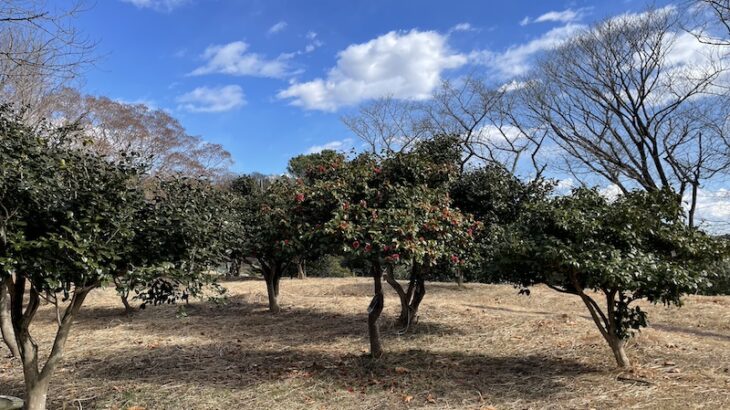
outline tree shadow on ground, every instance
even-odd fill
[[[330,353],[315,350],[291,348],[282,350],[250,350],[234,344],[212,343],[205,345],[109,350],[106,355],[97,355],[72,363],[75,382],[85,385],[102,384],[125,387],[129,383],[141,383],[154,386],[189,385],[212,387],[228,390],[235,396],[236,392],[272,383],[285,383],[289,380],[323,383],[335,391],[349,391],[367,395],[389,391],[397,396],[410,391],[428,391],[443,400],[461,400],[466,392],[502,401],[515,400],[543,400],[570,388],[570,378],[600,370],[576,362],[541,356],[505,357],[466,354],[461,352],[434,352],[416,349],[404,351],[388,352],[380,360],[373,360],[366,356]],[[61,390],[65,381],[59,374],[52,383]],[[22,387],[13,384],[8,391],[12,394],[21,394]]]
[[[181,335],[181,330],[207,337],[250,338],[296,345],[329,342],[344,338],[364,339],[367,335],[367,315],[364,304],[362,313],[338,312],[305,307],[285,307],[277,314],[270,313],[264,303],[250,302],[245,296],[232,296],[223,304],[202,301],[185,305],[173,305],[151,306],[127,316],[123,314],[123,307],[93,306],[82,309],[74,326],[74,332],[84,333],[103,328],[112,328],[116,326],[133,327],[147,334],[163,337],[174,337]],[[444,336],[464,333],[457,327],[423,319],[404,336],[399,335],[400,328],[395,322],[396,318],[383,315],[380,320],[383,342],[396,337],[418,338],[424,336]],[[38,321],[54,322],[55,318],[51,315],[38,316]]]

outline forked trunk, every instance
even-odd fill
[[[380,358],[383,353],[380,337],[379,325],[378,320],[383,309],[384,305],[384,298],[382,286],[382,273],[379,264],[374,264],[373,268],[374,290],[374,296],[368,308],[368,330],[370,345],[370,353],[373,358]]]
[[[29,333],[29,327],[38,308],[40,299],[39,293],[31,286],[27,306],[23,309],[23,297],[25,293],[25,278],[16,278],[11,291],[11,310],[13,327],[20,352],[26,386],[25,399],[25,409],[36,410],[45,410],[47,401],[49,385],[53,374],[61,360],[73,321],[81,307],[88,292],[97,285],[75,289],[70,301],[58,323],[58,328],[51,351],[44,365],[39,366],[38,347]]]
[[[11,282],[12,278],[9,278],[0,282],[0,334],[5,344],[8,348],[12,357],[19,357],[20,354],[15,337],[15,334],[13,330],[10,309],[10,300],[7,285]]]
[[[305,263],[304,261],[298,261],[297,264],[297,270],[298,276],[297,274],[298,279],[304,279],[308,276],[306,276]]]

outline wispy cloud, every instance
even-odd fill
[[[285,30],[288,25],[286,21],[280,21],[275,24],[269,28],[268,33],[269,34],[275,34]]]
[[[533,23],[555,22],[564,23],[570,23],[580,21],[584,16],[587,9],[581,9],[575,10],[571,9],[567,9],[562,11],[550,11],[541,15],[536,18],[532,19],[530,17],[526,17],[520,21],[520,25],[524,26]]]
[[[139,8],[145,8],[163,12],[170,12],[177,8],[178,8],[191,2],[191,0],[121,0],[124,2],[129,3]]]
[[[260,54],[249,52],[249,45],[242,41],[236,41],[226,44],[209,46],[202,55],[203,60],[208,60],[206,64],[193,70],[189,75],[202,75],[215,73],[242,76],[251,76],[275,78],[281,78],[291,74],[288,64],[288,60],[292,54],[283,54],[274,59],[268,59]]]
[[[306,152],[308,154],[318,153],[325,150],[346,151],[353,147],[353,141],[350,137],[346,139],[332,141],[321,145],[317,145],[309,147]]]
[[[501,52],[486,50],[475,51],[470,54],[470,60],[475,63],[484,65],[489,68],[493,74],[503,80],[508,80],[527,73],[536,57],[541,53],[557,47],[586,28],[584,25],[571,23],[566,25],[554,28],[548,31],[540,36],[525,43],[514,45]]]
[[[181,105],[177,108],[192,112],[208,113],[225,112],[242,106],[246,103],[244,97],[243,91],[239,85],[228,85],[217,87],[199,87],[187,93],[177,97],[176,102]]]

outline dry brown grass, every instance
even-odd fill
[[[628,351],[636,366],[631,372],[616,370],[609,350],[578,300],[543,288],[534,289],[531,297],[519,296],[510,286],[468,285],[465,290],[448,283],[429,283],[415,333],[398,337],[391,322],[397,313],[397,300],[393,292],[387,294],[383,328],[386,357],[374,362],[364,356],[367,347],[365,311],[372,293],[369,279],[311,279],[282,281],[283,312],[275,317],[267,312],[264,282],[248,281],[226,283],[231,295],[228,306],[199,303],[187,306],[187,317],[180,317],[175,306],[151,307],[130,317],[120,315],[122,308],[112,289],[92,293],[74,327],[63,364],[53,377],[50,408],[102,408],[125,409],[135,406],[151,409],[279,409],[496,408],[662,408],[730,408],[730,297],[690,297],[681,309],[647,305],[652,325],[631,342]],[[0,394],[22,395],[22,375],[17,362],[4,358],[0,360]],[[41,313],[34,330],[38,340],[48,347],[53,323],[53,313],[47,306]]]

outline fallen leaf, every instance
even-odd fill
[[[410,372],[411,371],[407,368],[403,367],[395,367],[395,372],[399,374],[405,374]]]
[[[426,401],[431,404],[435,404],[436,402],[436,398],[430,393],[429,393],[426,398]]]
[[[407,395],[403,396],[403,401],[406,403],[410,403],[412,401],[414,397],[410,395]]]
[[[127,408],[127,410],[147,410],[143,407],[139,406],[134,406]]]

